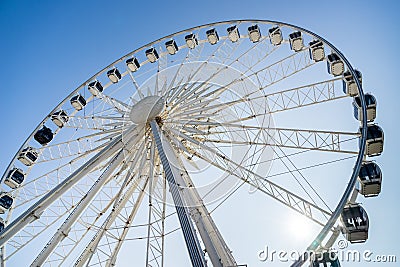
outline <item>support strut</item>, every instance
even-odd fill
[[[157,148],[169,186],[173,199],[183,233],[186,244],[193,267],[203,267],[207,266],[203,252],[192,222],[189,214],[190,214],[185,202],[182,196],[180,187],[175,178],[176,173],[173,172],[169,161],[164,150],[163,144],[161,140],[159,128],[155,120],[150,122],[152,131],[156,144]]]

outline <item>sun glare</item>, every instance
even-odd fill
[[[288,217],[287,225],[288,227],[288,233],[292,236],[294,241],[303,241],[310,240],[311,242],[313,231],[312,232],[313,226],[313,224],[309,219],[304,216],[297,214],[295,214]]]

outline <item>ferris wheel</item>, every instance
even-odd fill
[[[247,260],[235,255],[241,248],[231,246],[224,231],[213,218],[216,212],[239,210],[229,202],[243,190],[240,201],[251,201],[251,193],[280,204],[281,210],[289,210],[318,227],[318,232],[303,250],[323,254],[317,259],[310,259],[311,264],[338,263],[338,258],[324,257],[341,233],[350,243],[365,242],[368,237],[369,220],[366,212],[357,201],[357,196],[374,197],[381,192],[382,173],[374,158],[383,152],[383,131],[375,122],[377,101],[372,94],[362,92],[362,73],[353,68],[340,51],[323,38],[303,28],[279,22],[260,20],[240,20],[207,24],[175,33],[145,45],[122,57],[101,70],[74,90],[43,119],[22,145],[2,176],[0,199],[0,229],[1,265],[22,266],[122,266],[121,257],[128,258],[130,266],[170,266],[176,257],[185,258],[194,266],[243,266]],[[301,267],[308,259],[303,257],[292,265]],[[183,239],[178,249],[173,240],[178,235]],[[125,252],[134,250],[140,254],[131,257]],[[335,185],[340,189],[332,192]]]

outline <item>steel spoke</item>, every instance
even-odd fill
[[[263,177],[235,162],[227,156],[222,154],[214,149],[205,145],[200,142],[189,137],[181,133],[174,132],[176,137],[182,137],[186,140],[200,147],[204,150],[212,153],[217,156],[218,162],[211,161],[199,152],[193,150],[189,151],[194,155],[224,171],[238,178],[264,193],[315,221],[322,226],[324,224],[315,219],[312,215],[316,212],[329,215],[329,212],[282,187],[268,180],[267,177]]]

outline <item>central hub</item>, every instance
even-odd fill
[[[147,96],[134,105],[131,110],[129,116],[131,121],[136,124],[144,124],[156,119],[156,117],[160,115],[164,108],[164,100],[162,97],[156,96]]]

